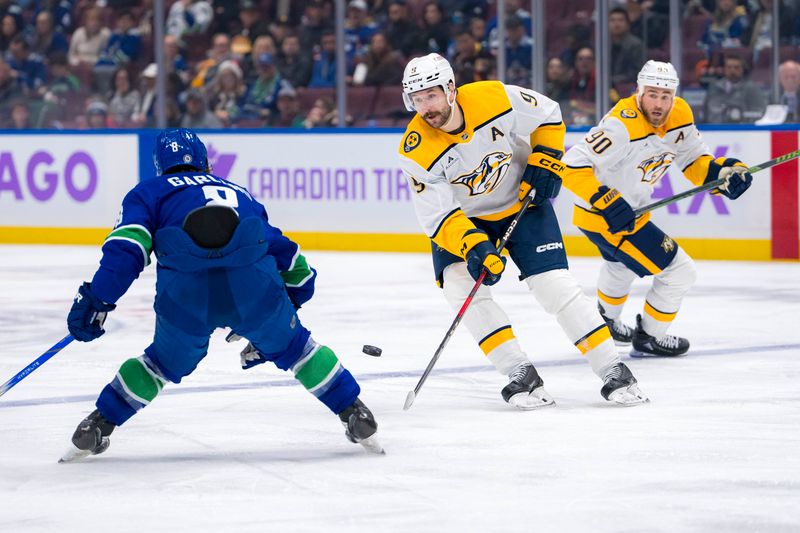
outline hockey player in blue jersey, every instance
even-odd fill
[[[359,385],[330,348],[316,343],[297,317],[296,310],[313,296],[316,271],[309,267],[298,246],[269,223],[265,208],[244,188],[210,173],[205,145],[188,129],[171,129],[159,133],[153,155],[157,176],[140,182],[125,196],[116,226],[105,240],[99,267],[90,283],[82,283],[68,316],[69,331],[77,340],[87,342],[102,336],[104,319],[154,255],[158,264],[155,301],[156,321],[154,339],[143,355],[124,361],[113,380],[102,390],[96,402],[96,409],[80,423],[72,438],[73,445],[61,460],[67,461],[106,451],[111,432],[151,402],[168,382],[178,383],[193,371],[207,353],[210,335],[216,328],[227,327],[251,341],[255,349],[241,360],[246,369],[269,360],[282,370],[292,370],[297,380],[342,420],[348,439],[376,453],[382,451],[375,437],[377,425],[370,410],[358,399]]]

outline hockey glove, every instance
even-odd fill
[[[248,369],[263,363],[267,362],[267,359],[263,357],[261,353],[250,343],[248,342],[247,346],[240,352],[240,361],[242,369]]]
[[[94,340],[105,333],[103,326],[107,313],[115,309],[116,305],[104,303],[93,294],[90,283],[85,282],[80,286],[67,318],[68,330],[77,341],[88,342]]]
[[[519,198],[522,202],[530,193],[531,189],[535,189],[535,195],[531,205],[541,205],[547,200],[556,197],[560,191],[562,181],[560,176],[566,166],[558,160],[564,155],[561,151],[540,145],[536,145],[528,159],[528,163],[523,174],[519,190]]]
[[[622,231],[631,231],[634,229],[636,218],[634,211],[618,190],[609,188],[603,184],[599,189],[590,199],[592,206],[597,209],[608,225],[608,231],[613,234]]]
[[[741,196],[752,184],[752,176],[747,166],[737,159],[733,158],[718,158],[710,163],[708,175],[705,181],[707,182],[715,180],[719,178],[725,179],[725,183],[719,186],[716,191],[730,199],[734,200]]]
[[[483,285],[493,285],[499,280],[505,267],[506,259],[501,257],[495,246],[489,241],[487,235],[487,240],[481,241],[467,252],[466,257],[466,261],[468,270],[473,279],[477,281],[485,267],[487,271],[487,275],[483,279]]]
[[[247,345],[240,353],[240,361],[242,369],[248,369],[268,361],[266,360],[249,341]],[[244,338],[232,331],[226,336],[226,341],[230,343],[235,342]]]

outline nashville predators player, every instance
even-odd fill
[[[666,333],[696,275],[693,261],[677,243],[650,221],[649,213],[636,219],[634,210],[650,202],[653,189],[671,165],[675,165],[696,186],[722,177],[727,181],[714,192],[735,200],[749,188],[753,178],[745,165],[736,158],[713,158],[695,126],[691,110],[687,103],[675,94],[680,82],[672,64],[650,60],[638,73],[636,94],[621,100],[580,143],[570,149],[565,158],[564,184],[584,201],[574,207],[573,221],[599,249],[604,260],[597,287],[599,309],[619,345],[632,344],[631,356],[681,356],[689,350],[689,340]],[[645,300],[643,313],[637,316],[635,329],[621,323],[620,316],[632,283],[637,276],[654,276]]]
[[[620,361],[608,327],[568,270],[560,229],[549,200],[560,191],[565,128],[558,104],[537,92],[495,81],[478,82],[455,88],[452,66],[437,53],[410,60],[404,71],[403,97],[408,110],[417,112],[405,131],[399,150],[401,165],[414,190],[414,205],[421,227],[431,239],[435,275],[449,303],[458,310],[484,268],[489,272],[464,317],[468,329],[493,365],[510,380],[500,393],[505,401],[521,409],[532,409],[553,404],[553,398],[544,390],[543,381],[515,338],[507,315],[493,299],[488,285],[496,284],[505,268],[505,258],[501,258],[495,246],[521,207],[521,201],[535,188],[534,205],[526,211],[507,244],[508,253],[541,306],[555,317],[565,333],[588,360],[594,372],[604,381],[601,393],[607,400],[627,405],[647,402],[630,370]]]

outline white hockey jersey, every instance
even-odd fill
[[[468,217],[490,220],[499,220],[518,212],[522,202],[518,200],[520,180],[533,146],[538,144],[563,151],[565,128],[558,103],[534,91],[496,81],[486,81],[464,85],[457,90],[457,102],[464,114],[465,128],[455,135],[430,126],[417,114],[409,124],[399,148],[402,169],[413,185],[415,210],[423,230],[436,244],[457,255],[464,256],[463,233],[475,227]]]
[[[688,179],[696,185],[702,184],[707,174],[712,157],[693,121],[692,108],[682,99],[676,96],[673,109],[664,125],[654,128],[640,111],[634,95],[621,100],[580,142],[569,150],[563,160],[567,166],[563,184],[583,200],[575,208],[573,222],[579,227],[592,231],[604,231],[607,227],[600,214],[589,212],[591,196],[597,193],[601,184],[619,190],[625,200],[635,209],[651,203],[653,188],[673,164],[680,168]],[[637,219],[635,231],[649,220],[649,213]]]

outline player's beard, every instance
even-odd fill
[[[431,127],[436,128],[441,128],[450,118],[452,113],[452,109],[449,105],[442,110],[434,112],[429,112],[424,115],[423,118]]]
[[[665,123],[670,111],[660,110],[659,109],[660,115],[654,116],[651,111],[643,110],[645,117],[650,123],[654,127],[660,127]]]

